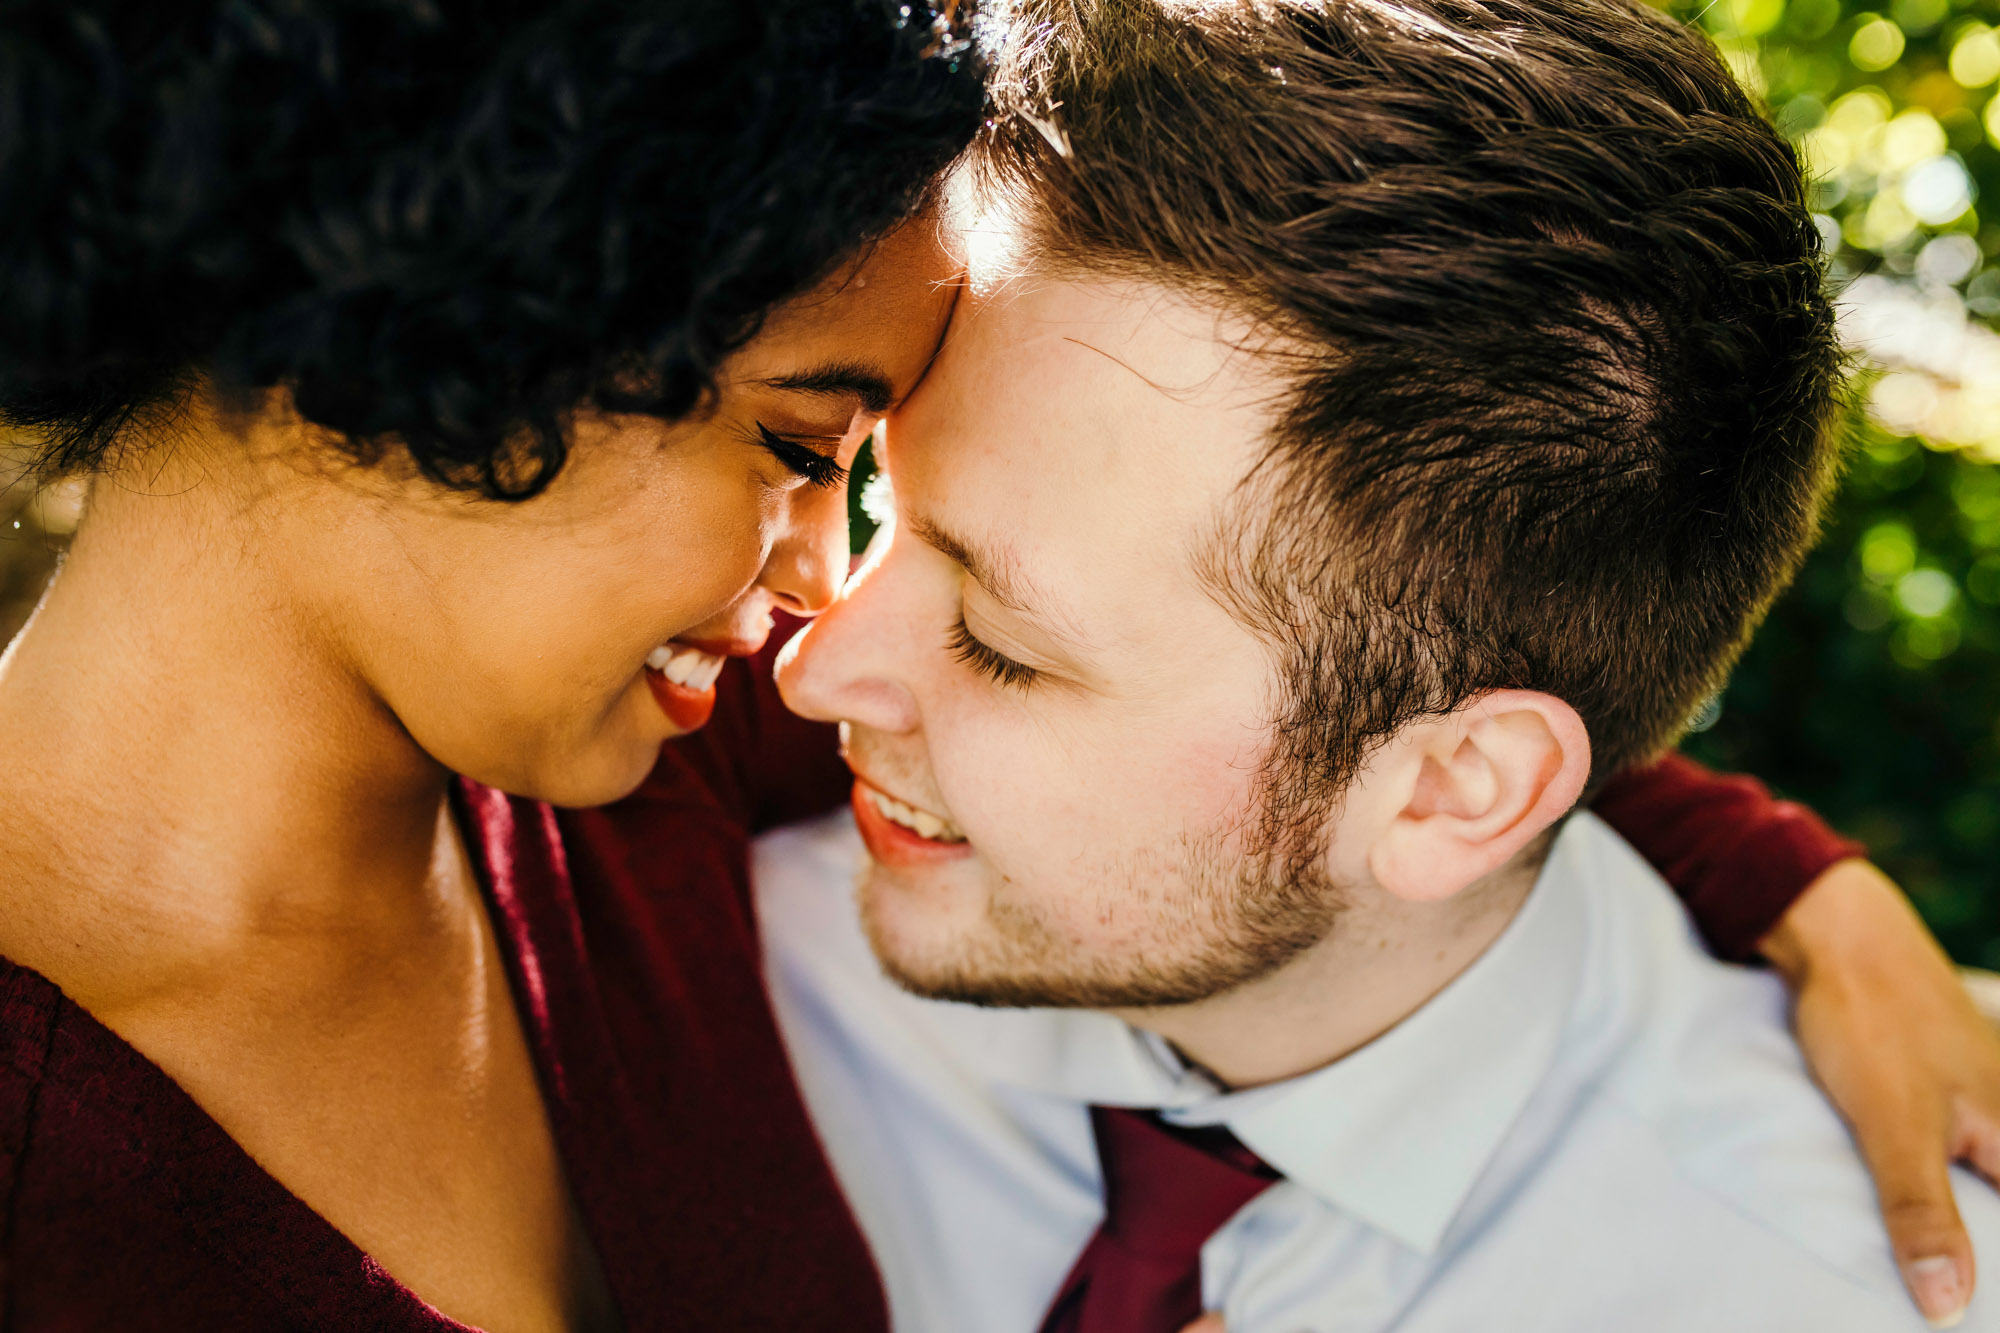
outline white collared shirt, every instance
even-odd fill
[[[861,846],[845,814],[777,831],[755,845],[753,878],[772,996],[809,1108],[884,1274],[896,1333],[1032,1333],[1102,1214],[1089,1104],[1156,1107],[1179,1124],[1224,1124],[1285,1177],[1225,1223],[1202,1250],[1203,1300],[1237,1333],[1565,1333],[1691,1333],[1696,1330],[1819,1333],[1923,1328],[1889,1255],[1872,1187],[1843,1128],[1802,1067],[1776,979],[1709,959],[1666,885],[1598,819],[1572,817],[1525,904],[1498,941],[1431,1001],[1376,1041],[1313,1074],[1230,1095],[1178,1061],[1165,1043],[1104,1014],[1072,1010],[990,1010],[915,998],[883,979],[858,924],[852,884]],[[1959,1203],[1982,1258],[2000,1257],[2000,1198],[1962,1176]],[[2000,1330],[2000,1292],[1977,1298],[1963,1328]]]

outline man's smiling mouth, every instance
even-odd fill
[[[930,841],[948,844],[960,844],[966,841],[963,831],[948,819],[909,805],[886,794],[864,782],[860,784],[862,794],[884,818]]]

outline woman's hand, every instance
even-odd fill
[[[2000,1037],[1977,1011],[1948,959],[1895,884],[1866,861],[1840,862],[1819,876],[1759,945],[1763,952],[1795,991],[1797,1036],[1814,1075],[1850,1127],[1875,1182],[1897,1262],[1921,1311],[1934,1327],[1948,1327],[1961,1317],[1975,1285],[1974,1256],[1951,1192],[1947,1165],[1962,1161],[1993,1182],[2000,1182]]]

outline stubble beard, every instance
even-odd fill
[[[1179,1006],[1210,1000],[1268,976],[1329,936],[1342,909],[1342,895],[1322,872],[1323,857],[1296,853],[1243,858],[1211,842],[1186,845],[1167,897],[1142,887],[1137,866],[1116,867],[1109,875],[1128,901],[1147,901],[1148,930],[1140,945],[1116,952],[1084,950],[1018,894],[990,894],[981,920],[922,951],[904,947],[883,917],[877,867],[864,860],[857,889],[864,928],[885,975],[904,989],[923,997],[990,1007],[1125,1009]]]

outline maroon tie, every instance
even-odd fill
[[[1104,1181],[1106,1216],[1066,1279],[1041,1326],[1041,1333],[1176,1333],[1202,1313],[1199,1257],[1204,1242],[1241,1208],[1280,1177],[1223,1127],[1187,1128],[1167,1125],[1153,1113],[1093,1106],[1091,1113]]]

